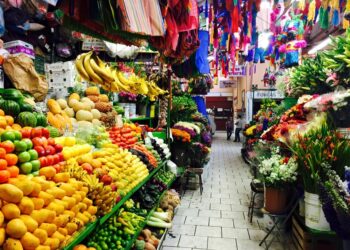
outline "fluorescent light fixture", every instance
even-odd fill
[[[319,44],[315,46],[310,50],[308,52],[309,55],[315,54],[318,51],[324,48],[331,43],[331,39],[329,37],[327,38],[319,43]]]

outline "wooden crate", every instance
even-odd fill
[[[297,250],[335,250],[339,249],[339,240],[336,235],[319,232],[315,233],[307,230],[305,226],[301,224],[299,219],[293,216],[292,221],[292,239],[295,246]]]

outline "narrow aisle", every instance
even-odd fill
[[[249,166],[244,163],[240,156],[241,145],[232,141],[227,141],[224,133],[219,133],[215,135],[214,143],[212,147],[211,160],[204,172],[204,190],[201,196],[199,190],[193,191],[187,190],[182,200],[181,205],[174,219],[173,224],[174,224],[163,245],[163,250],[189,250],[193,249],[244,250],[264,249],[258,246],[259,242],[265,236],[266,232],[260,229],[264,227],[259,224],[259,220],[255,217],[252,225],[247,220],[248,203],[250,195],[250,189],[251,175],[249,171]],[[276,242],[269,249],[284,249]]]

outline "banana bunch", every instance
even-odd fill
[[[62,172],[66,172],[69,173],[71,178],[74,178],[78,180],[82,180],[83,177],[87,176],[87,172],[83,170],[84,169],[80,167],[76,159],[74,158],[70,158],[72,159],[67,160],[66,165],[63,167]]]
[[[101,216],[105,215],[106,214],[111,211],[116,202],[117,196],[118,198],[118,193],[113,191],[110,185],[107,186],[103,185],[95,175],[87,175],[83,177],[82,181],[87,185],[89,189],[88,196],[93,202],[94,205],[98,207],[98,211],[97,214]]]
[[[157,96],[166,94],[168,92],[158,87],[156,83],[137,76],[133,74],[127,78],[122,72],[110,67],[91,51],[90,52],[82,54],[78,56],[75,63],[77,71],[82,78],[87,81],[100,85],[104,90],[114,92],[128,92],[136,94],[140,94],[149,96],[151,100],[154,100]]]

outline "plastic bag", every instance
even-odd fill
[[[175,174],[176,176],[177,174],[177,165],[175,163],[170,160],[167,162],[167,164],[168,170]]]

